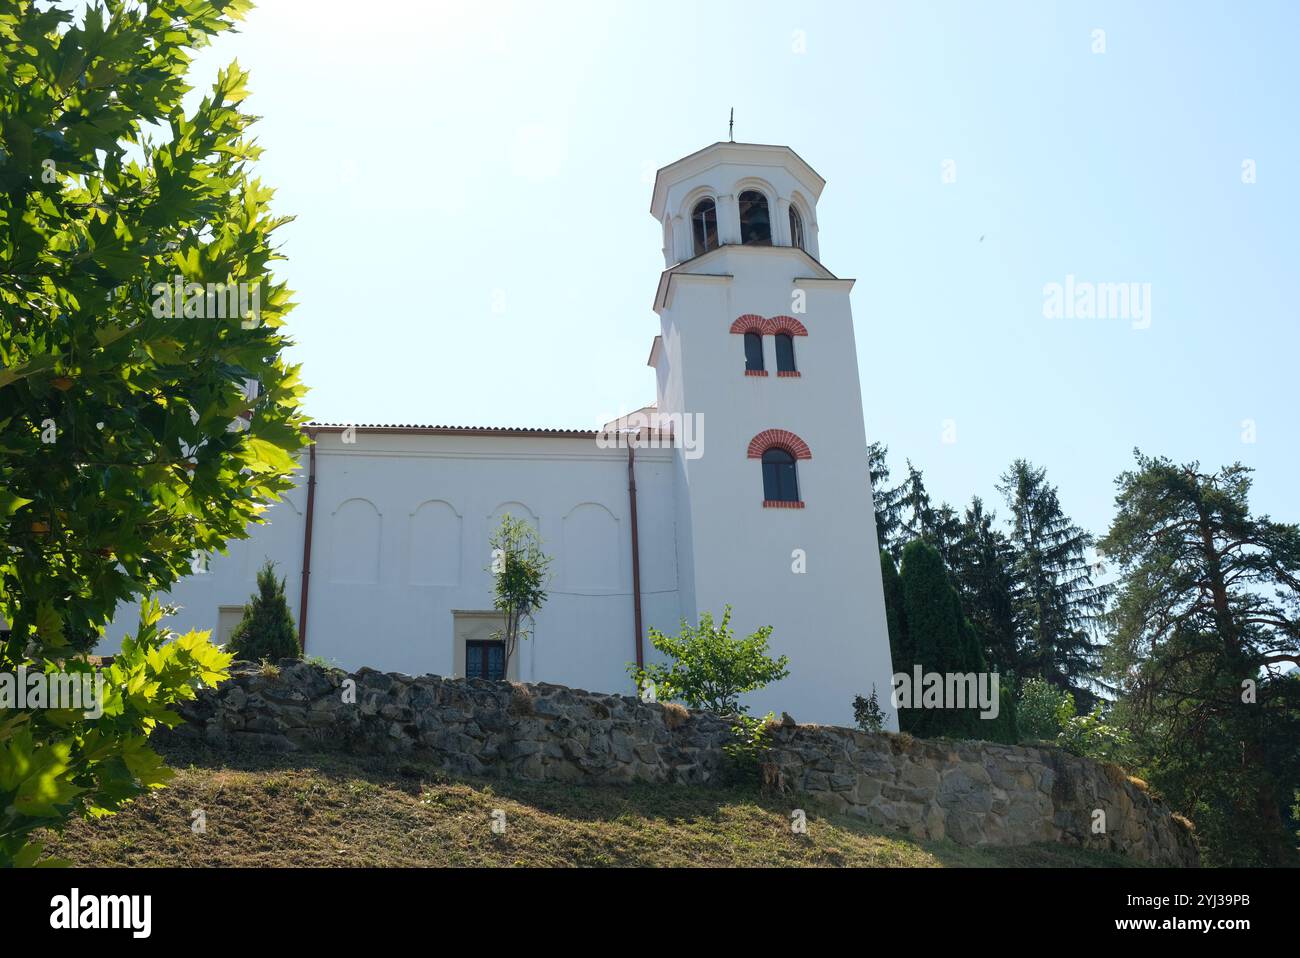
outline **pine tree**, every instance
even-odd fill
[[[1061,509],[1056,488],[1046,481],[1044,469],[1036,469],[1024,459],[1017,459],[998,485],[1011,511],[1011,542],[1016,551],[1013,600],[1018,632],[1022,635],[1025,673],[1038,675],[1060,687],[1074,691],[1086,711],[1096,699],[1096,692],[1104,687],[1099,682],[1099,644],[1092,637],[1104,610],[1109,587],[1094,584],[1095,567],[1088,562],[1087,551],[1093,546],[1092,536],[1070,521]]]
[[[1121,566],[1121,588],[1109,619],[1113,629],[1105,660],[1123,695],[1118,711],[1143,753],[1148,775],[1174,805],[1194,820],[1211,862],[1225,865],[1278,864],[1295,861],[1295,846],[1284,825],[1290,799],[1300,779],[1300,673],[1293,668],[1300,665],[1300,527],[1249,513],[1250,470],[1237,463],[1208,475],[1195,463],[1181,465],[1135,452],[1138,467],[1117,478],[1117,515],[1099,548]]]
[[[963,615],[959,597],[949,578],[937,549],[924,540],[913,540],[904,549],[900,577],[903,606],[912,661],[896,662],[896,670],[911,676],[915,665],[920,665],[923,673],[983,673],[986,667],[973,630]],[[899,709],[901,730],[927,736],[975,737],[984,733],[977,708],[911,709]]]
[[[939,551],[946,567],[951,573],[960,561],[959,551],[961,547],[962,529],[961,518],[955,510],[945,502],[935,509],[931,509],[929,529],[924,537]]]
[[[961,523],[958,544],[950,567],[964,607],[992,668],[1002,673],[1004,683],[1019,669],[1019,653],[1012,596],[1014,585],[1015,551],[1007,537],[994,526],[997,514],[985,511],[981,498],[973,497]]]
[[[888,551],[896,560],[901,553],[902,543],[898,541],[901,488],[889,487],[890,472],[887,462],[887,447],[878,442],[872,442],[868,447],[869,476],[872,492],[878,543],[879,548]]]
[[[274,577],[274,563],[268,560],[257,573],[258,592],[244,608],[243,617],[231,636],[226,651],[234,654],[237,659],[253,661],[301,658],[302,652],[285,595],[285,580]]]
[[[898,553],[901,557],[902,547],[913,540],[922,539],[933,541],[933,534],[935,523],[935,515],[930,498],[924,484],[923,474],[907,460],[907,477],[896,491],[899,519],[899,534],[902,541]]]
[[[887,626],[894,672],[910,670],[915,658],[914,650],[911,646],[907,631],[900,576],[893,558],[887,551],[881,548],[880,557]]]

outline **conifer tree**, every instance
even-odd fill
[[[953,572],[961,560],[959,553],[961,548],[962,528],[961,518],[955,510],[945,502],[937,508],[931,510],[929,529],[924,537],[938,550],[948,571]]]
[[[878,543],[880,549],[888,551],[895,560],[900,556],[903,543],[899,541],[899,518],[901,489],[889,486],[890,472],[887,462],[887,447],[878,442],[872,442],[868,447],[869,480],[871,484]]]
[[[1013,603],[1018,629],[1024,640],[1023,664],[1027,673],[1038,675],[1062,688],[1073,690],[1085,709],[1090,708],[1099,688],[1099,645],[1092,636],[1105,607],[1109,589],[1094,582],[1095,569],[1086,556],[1093,543],[1092,536],[1070,521],[1060,506],[1057,491],[1045,478],[1045,471],[1019,458],[1002,477],[998,489],[1005,497],[1011,513],[1011,542],[1016,551]]]
[[[991,667],[1003,673],[1015,673],[1019,666],[1019,653],[1012,597],[1016,554],[1008,538],[994,526],[997,514],[985,511],[981,498],[973,497],[962,521],[952,571],[966,613],[974,628]],[[1004,674],[1004,682],[1010,677]]]
[[[935,515],[928,492],[925,487],[922,472],[914,467],[910,460],[907,460],[907,477],[896,491],[899,516],[899,533],[904,544],[917,539],[933,539]]]
[[[253,661],[300,658],[302,653],[285,595],[285,579],[275,579],[274,563],[268,560],[257,573],[258,592],[244,608],[243,617],[233,633],[226,650],[238,659]]]
[[[1117,478],[1117,515],[1099,548],[1120,564],[1121,586],[1109,620],[1113,629],[1105,664],[1123,695],[1117,713],[1131,730],[1153,784],[1195,822],[1209,861],[1220,866],[1295,863],[1295,844],[1285,825],[1290,800],[1300,782],[1300,657],[1300,526],[1250,514],[1250,470],[1238,464],[1205,474],[1196,463],[1181,465],[1135,452],[1138,467]]]
[[[958,594],[951,584],[938,550],[924,540],[913,540],[904,549],[900,577],[903,606],[912,661],[896,662],[896,670],[912,676],[915,665],[920,665],[922,673],[983,673],[985,665],[972,628],[963,615]],[[928,709],[900,708],[900,730],[926,736],[980,736],[983,732],[977,709]]]
[[[881,548],[880,557],[887,626],[894,672],[909,670],[915,659],[914,650],[911,646],[906,627],[906,617],[904,612],[901,580],[893,557],[885,550]]]

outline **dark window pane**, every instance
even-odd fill
[[[795,371],[793,339],[791,335],[782,333],[775,336],[775,343],[777,366],[778,371]]]
[[[806,249],[805,245],[802,220],[800,215],[795,207],[792,204],[789,208],[789,220],[792,245],[801,249]]]
[[[762,460],[764,491],[764,499],[771,501],[798,501],[798,495],[795,459],[791,454],[782,449],[772,448],[763,453]]]
[[[746,370],[760,370],[764,368],[762,341],[760,334],[750,332],[744,335],[745,365]]]
[[[697,204],[692,215],[692,221],[694,241],[694,254],[698,255],[718,247],[716,209],[713,200],[706,199]]]
[[[771,229],[767,199],[761,192],[750,190],[741,193],[739,199],[739,210],[741,229],[741,241],[743,245],[771,245]]]
[[[466,643],[466,678],[484,678],[498,680],[505,677],[505,667],[504,644],[499,641],[472,641]]]

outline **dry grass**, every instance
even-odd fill
[[[676,729],[682,726],[689,720],[690,712],[683,706],[677,703],[668,702],[663,704],[664,716],[665,723],[669,729]]]
[[[74,822],[49,850],[77,865],[298,867],[303,866],[828,866],[832,867],[1065,866],[1125,864],[1124,859],[1054,846],[993,850],[963,849],[949,843],[922,843],[866,828],[853,819],[824,816],[807,805],[807,835],[794,834],[789,823],[796,799],[741,789],[643,785],[605,788],[453,778],[424,763],[390,760],[363,761],[332,755],[221,754],[173,748],[167,758],[179,771],[171,786],[148,795],[112,818]],[[497,809],[505,813],[506,833],[493,834],[491,817]],[[206,817],[206,832],[192,832],[192,813],[201,809]]]

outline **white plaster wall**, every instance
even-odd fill
[[[660,406],[704,416],[703,456],[677,462],[688,503],[679,503],[692,530],[693,565],[682,594],[692,596],[692,615],[707,610],[718,616],[727,602],[734,607],[733,627],[739,636],[772,624],[772,649],[791,657],[790,677],[749,697],[753,711],[786,710],[800,721],[852,725],[852,697],[875,689],[888,712],[891,670],[847,281],[801,281],[815,271],[797,251],[780,247],[723,247],[697,267],[709,277],[674,276],[670,303],[661,313],[665,330],[663,362],[678,367],[664,381],[681,383]],[[807,312],[796,315],[810,335],[794,338],[798,378],[764,377],[745,377],[742,337],[728,331],[738,316],[792,314],[791,291],[797,288],[807,291]],[[810,445],[813,458],[797,464],[803,509],[764,509],[760,462],[746,457],[750,439],[769,428],[790,430]],[[792,552],[800,548],[808,558],[806,574],[792,572]]]
[[[317,481],[307,651],[353,669],[363,666],[411,673],[454,674],[453,612],[491,610],[490,534],[505,511],[530,521],[540,530],[545,552],[554,557],[549,599],[538,617],[534,637],[522,645],[518,661],[520,678],[606,691],[631,691],[625,665],[635,659],[626,449],[602,450],[592,440],[359,433],[355,445],[343,444],[338,434],[321,433],[317,445]],[[300,486],[268,513],[269,524],[209,563],[209,573],[185,578],[166,599],[185,607],[169,624],[176,630],[216,629],[219,606],[244,604],[255,590],[255,570],[268,555],[288,579],[287,596],[298,622],[306,475],[300,472]],[[668,450],[638,450],[637,474],[644,623],[672,629],[679,620],[672,456]],[[135,609],[121,608],[101,652],[117,650],[122,633],[134,627]]]

